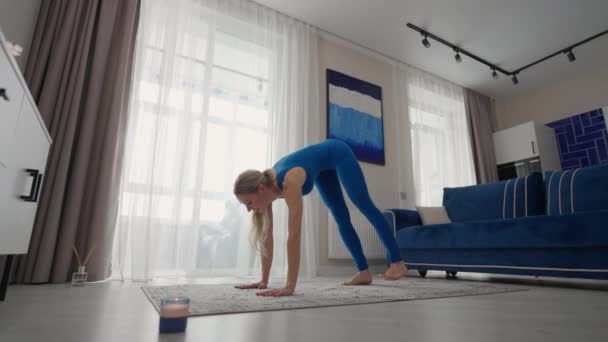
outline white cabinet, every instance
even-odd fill
[[[5,89],[0,95],[0,251],[0,255],[10,255],[27,253],[35,216],[42,186],[47,158],[51,140],[14,58],[8,53],[4,38],[0,31],[0,89]]]
[[[44,134],[33,106],[24,105],[21,110],[11,145],[12,149],[8,159],[9,165],[6,172],[8,183],[3,190],[8,196],[3,206],[4,214],[0,231],[0,254],[22,254],[27,252],[30,238],[42,185],[50,142]]]
[[[6,49],[0,49],[0,165],[6,166],[6,160],[9,147],[9,141],[12,137],[16,126],[18,116],[22,103],[24,92],[18,76],[14,71],[11,64],[11,60],[7,54]]]
[[[542,124],[539,124],[531,121],[514,127],[496,132],[493,134],[495,148],[497,165],[502,165],[515,162],[537,157],[540,159],[542,171],[557,170],[561,169],[559,157],[556,137],[553,129]]]
[[[538,155],[537,142],[535,128],[533,122],[527,123],[494,133],[494,141],[496,152],[496,156],[497,164],[500,165],[511,162],[531,158]]]

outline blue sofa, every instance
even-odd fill
[[[543,176],[539,173],[506,181],[466,187],[444,189],[443,203],[452,224],[423,225],[417,211],[398,209],[391,209],[384,212],[394,231],[403,258],[410,269],[416,269],[423,277],[427,270],[442,270],[453,276],[458,272],[471,272],[598,279],[608,279],[608,164],[574,170],[547,172]]]

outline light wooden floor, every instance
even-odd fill
[[[256,341],[306,342],[317,341],[448,341],[479,342],[568,341],[608,341],[608,282],[582,282],[554,281],[543,279],[507,277],[484,277],[463,274],[461,279],[510,283],[525,287],[530,290],[512,293],[351,306],[200,317],[190,318],[186,334],[158,335],[158,315],[136,283],[107,282],[87,285],[83,288],[73,288],[63,285],[10,286],[6,302],[0,302],[0,342],[46,342],[185,341],[207,342]],[[234,282],[234,279],[209,279],[196,281],[214,283]],[[430,277],[443,277],[442,273],[434,273]]]

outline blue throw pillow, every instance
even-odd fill
[[[443,204],[447,211],[450,218],[453,222],[459,222],[481,220],[508,219],[510,218],[540,215],[544,214],[544,187],[542,174],[534,173],[530,175],[494,183],[455,188],[444,188]]]
[[[546,172],[544,181],[546,189],[546,206],[548,215],[562,215],[577,212],[604,210],[608,210],[608,164],[600,165],[572,170]]]

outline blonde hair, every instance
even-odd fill
[[[257,170],[250,169],[243,172],[239,175],[235,181],[233,191],[234,195],[251,194],[256,193],[260,184],[271,186],[276,176],[274,169],[267,169],[262,172]],[[264,238],[267,231],[267,226],[265,218],[266,213],[252,212],[252,227],[250,235],[250,243],[259,251],[261,255],[267,255],[263,245],[261,242]]]

